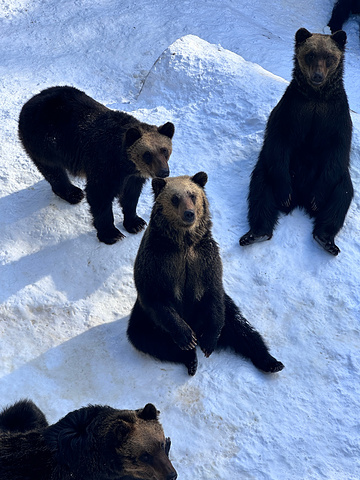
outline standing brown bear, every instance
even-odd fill
[[[145,232],[135,261],[134,276],[138,295],[129,320],[127,333],[129,339],[136,348],[161,360],[185,364],[190,375],[195,375],[197,367],[196,345],[200,346],[207,358],[216,349],[230,347],[239,354],[252,360],[255,366],[266,372],[279,372],[284,365],[271,356],[261,336],[244,318],[232,300],[224,291],[222,279],[222,265],[218,246],[212,236],[208,202],[204,190],[207,179],[206,173],[200,172],[192,177],[184,176],[165,179],[155,178],[152,182],[155,200],[149,224]]]
[[[334,241],[336,235],[342,227],[353,196],[353,189],[349,171],[349,163],[352,129],[352,125],[347,97],[343,85],[343,65],[346,36],[345,32],[339,31],[332,35],[312,34],[303,27],[296,32],[293,78],[281,99],[271,113],[266,128],[264,142],[256,165],[252,173],[248,198],[248,219],[251,230],[239,239],[242,246],[271,238],[280,213],[288,214],[296,207],[302,208],[314,219],[313,238],[328,252],[336,256],[340,251]]]
[[[172,151],[172,139],[174,132],[174,125],[169,122],[160,127],[143,123],[125,112],[111,110],[75,88],[67,86],[57,86],[46,89],[32,98],[23,106],[19,120],[19,136],[26,151],[44,177],[50,184],[55,194],[72,204],[80,202],[84,195],[81,189],[75,186],[70,182],[67,171],[74,175],[82,175],[86,177],[86,194],[99,240],[111,245],[125,236],[114,226],[112,203],[115,197],[119,200],[124,216],[123,225],[129,233],[137,233],[145,227],[145,221],[136,214],[136,208],[143,185],[147,178],[160,177],[167,177],[169,173],[168,161]]]
[[[0,480],[145,480],[176,480],[177,474],[168,457],[171,443],[169,438],[165,438],[162,427],[158,420],[158,412],[153,404],[147,404],[144,408],[136,410],[119,410],[106,406],[88,406],[69,413],[55,424],[49,426],[44,415],[31,400],[21,400],[0,412]]]

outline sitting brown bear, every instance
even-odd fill
[[[49,426],[43,413],[30,400],[22,400],[0,412],[0,480],[176,480],[177,474],[168,457],[171,443],[169,438],[165,438],[162,427],[158,420],[158,412],[152,404],[148,404],[141,410],[119,410],[106,406],[87,406],[68,414],[54,425]]]
[[[137,299],[130,317],[127,333],[129,339],[136,348],[161,360],[185,364],[190,375],[194,375],[197,368],[196,346],[199,345],[207,358],[214,350],[229,347],[239,354],[251,360],[256,367],[266,372],[279,372],[285,366],[270,354],[261,336],[245,319],[231,298],[225,293],[222,278],[222,265],[218,246],[212,236],[209,208],[204,189],[207,179],[206,173],[200,172],[191,177],[186,176],[163,179],[159,178],[153,179],[152,184],[155,196],[155,202],[148,227],[145,232],[135,261],[134,272],[135,283],[137,290]]]

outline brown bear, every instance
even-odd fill
[[[115,197],[119,200],[124,215],[123,226],[129,233],[137,233],[145,227],[146,222],[136,214],[136,208],[143,185],[147,178],[165,177],[169,175],[168,161],[172,151],[172,138],[174,134],[174,126],[170,121],[159,127],[141,122],[125,112],[111,110],[75,88],[67,86],[56,86],[44,90],[30,99],[22,108],[19,119],[19,137],[26,151],[44,177],[50,184],[55,194],[72,204],[80,202],[84,195],[81,189],[71,183],[67,173],[86,176],[86,197],[90,207],[99,240],[111,245],[125,236],[114,226],[112,203]]]
[[[336,256],[340,251],[334,240],[336,235],[342,227],[353,196],[353,188],[349,171],[352,125],[347,98],[343,83],[343,64],[346,39],[345,32],[339,31],[332,35],[314,34],[302,27],[296,33],[293,77],[283,96],[271,113],[267,123],[263,145],[251,177],[248,199],[248,219],[251,229],[239,239],[242,246],[271,238],[280,213],[287,214],[297,207],[303,208],[314,221],[313,238],[328,252]]]
[[[137,299],[130,316],[127,332],[128,338],[137,349],[161,360],[185,364],[190,375],[194,375],[197,368],[196,346],[199,345],[207,358],[215,349],[230,347],[239,354],[252,360],[255,366],[266,372],[279,372],[284,365],[271,356],[260,334],[248,323],[232,300],[224,291],[222,279],[222,265],[218,246],[212,236],[208,201],[204,189],[207,179],[206,173],[200,172],[193,176],[184,176],[165,179],[155,178],[152,182],[155,199],[149,224],[142,239],[134,265],[134,276],[137,293]]]
[[[119,410],[106,406],[87,406],[68,414],[54,425],[48,426],[45,416],[31,400],[22,400],[0,412],[0,480],[176,480],[177,474],[168,457],[171,443],[169,438],[165,438],[162,427],[158,420],[158,412],[152,404],[148,404],[141,410]]]

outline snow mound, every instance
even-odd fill
[[[288,82],[264,69],[258,65],[245,60],[240,56],[219,46],[211,44],[193,35],[187,35],[177,40],[167,48],[155,63],[146,78],[138,100],[148,106],[165,106],[179,109],[187,105],[199,106],[210,111],[215,108],[220,102],[235,110],[239,118],[252,116],[255,110],[259,116],[263,113],[267,117],[269,106],[264,106],[262,99],[265,90],[274,104],[283,92]]]

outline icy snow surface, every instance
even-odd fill
[[[325,32],[333,2],[329,0],[268,1],[106,0],[95,2],[88,0],[0,0],[1,50],[0,79],[1,98],[0,163],[0,407],[26,396],[33,399],[53,423],[69,411],[93,402],[121,408],[139,408],[152,401],[159,409],[166,435],[172,438],[171,457],[181,479],[301,480],[306,479],[354,480],[360,478],[359,413],[360,393],[359,328],[360,216],[359,212],[360,156],[360,59],[359,26],[354,16],[345,25],[348,37],[344,79],[353,118],[352,176],[356,193],[344,226],[336,240],[342,252],[334,259],[313,241],[311,221],[300,210],[281,219],[271,241],[241,249],[238,238],[247,231],[246,202],[249,176],[260,151],[266,119],[291,79],[294,33],[303,26],[314,32]],[[287,366],[279,375],[265,375],[231,352],[214,353],[208,360],[199,351],[199,369],[191,379],[183,366],[161,363],[135,351],[125,337],[128,315],[136,297],[131,269],[142,234],[130,235],[112,247],[98,242],[86,201],[74,207],[57,198],[23,151],[17,138],[17,119],[23,102],[44,88],[59,84],[75,85],[109,107],[128,111],[147,123],[175,122],[174,150],[170,162],[172,175],[193,174],[203,169],[210,176],[206,189],[210,202],[216,240],[220,245],[224,266],[224,285],[249,320],[263,334],[273,354]],[[152,204],[151,188],[147,185],[139,201],[139,214],[148,221]],[[120,208],[115,207],[116,222],[122,229]]]

